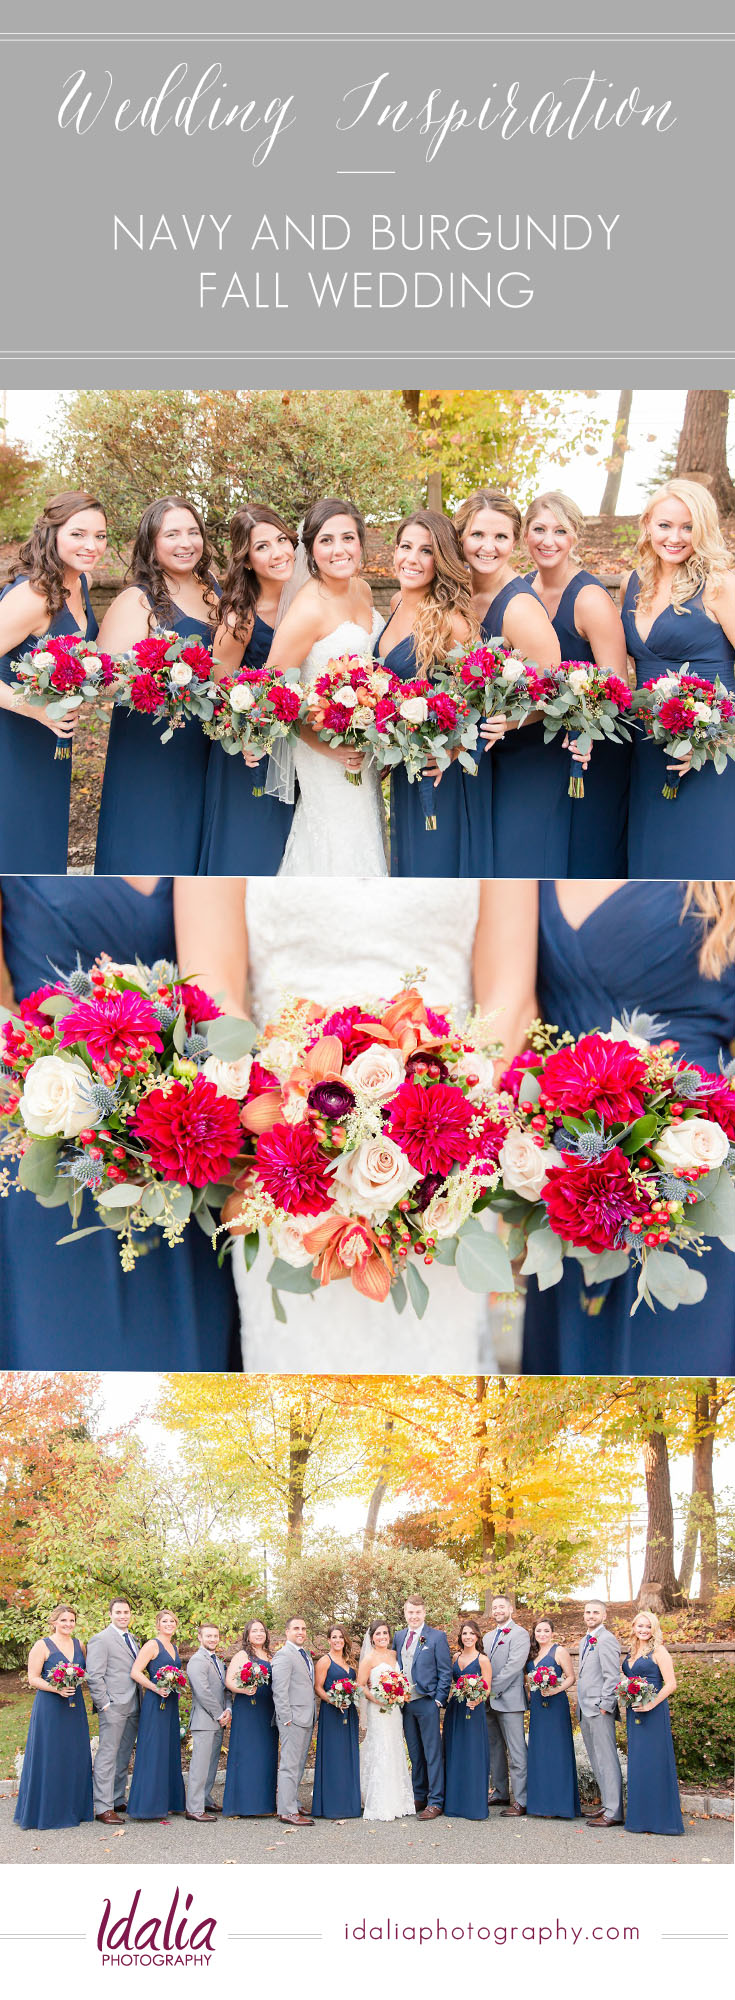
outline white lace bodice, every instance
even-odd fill
[[[322,752],[303,739],[295,745],[294,756],[299,796],[280,871],[281,875],[322,877],[368,875],[381,877],[387,874],[385,813],[377,770],[373,758],[364,761],[361,784],[351,785],[338,758]],[[300,669],[303,686],[309,686],[333,659],[349,653],[365,660],[371,659],[374,642],[385,621],[374,610],[369,633],[356,621],[345,621],[313,646]]]
[[[373,608],[371,629],[369,633],[359,622],[346,620],[332,632],[316,642],[303,663],[300,671],[303,686],[308,687],[327,668],[329,661],[347,655],[357,656],[361,659],[371,659],[375,642],[382,630],[385,622],[379,612]]]
[[[479,885],[476,881],[348,879],[314,880],[307,885],[283,878],[252,877],[246,893],[251,1014],[259,1027],[278,1013],[283,992],[297,993],[329,1007],[362,999],[391,999],[405,974],[426,967],[421,989],[425,1002],[436,1009],[451,1007],[463,1018],[472,1006],[472,956],[479,909]]]
[[[361,1786],[364,1804],[364,1817],[369,1820],[390,1821],[415,1814],[415,1807],[404,1734],[402,1710],[398,1707],[384,1713],[372,1703],[367,1703],[366,1737],[361,1748]],[[386,1670],[386,1663],[373,1666],[370,1673],[370,1686],[375,1688],[380,1673]]]

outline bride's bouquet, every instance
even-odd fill
[[[213,713],[215,684],[212,679],[212,657],[203,639],[164,632],[152,634],[135,644],[130,651],[116,658],[115,704],[130,712],[147,715],[154,724],[166,723],[160,738],[161,743],[170,741],[173,733],[193,717],[208,723]]]
[[[426,772],[427,763],[433,760],[442,773],[450,767],[456,750],[460,764],[475,776],[477,765],[471,753],[477,744],[477,725],[468,701],[460,690],[420,677],[410,681],[396,680],[381,702],[370,737],[379,767],[383,771],[402,764],[410,784],[418,782],[424,811],[426,831],[437,830],[436,783]]]
[[[717,676],[714,683],[690,673],[685,668],[644,683],[633,695],[633,713],[642,720],[645,733],[674,761],[689,759],[692,770],[700,770],[706,762],[712,762],[718,775],[724,774],[729,759],[735,762],[735,701]],[[681,779],[679,774],[671,773],[662,787],[662,796],[668,800],[676,800]]]
[[[381,1713],[389,1712],[397,1707],[401,1709],[410,1698],[410,1685],[406,1676],[397,1669],[384,1668],[378,1675],[372,1690]]]
[[[110,655],[100,653],[93,642],[68,636],[52,637],[40,641],[17,661],[11,686],[11,693],[16,703],[24,702],[43,711],[54,720],[61,720],[83,706],[110,694],[118,676],[117,665]],[[72,756],[69,742],[57,741],[54,757],[57,761]]]
[[[623,718],[632,708],[632,694],[625,682],[597,664],[574,661],[563,661],[557,677],[557,690],[550,697],[541,699],[538,704],[543,713],[544,739],[548,743],[561,730],[575,739],[575,748],[585,756],[596,741],[631,742],[631,732]],[[570,798],[584,798],[584,779],[581,770],[570,775],[568,790]]]
[[[246,668],[211,684],[212,714],[202,718],[203,731],[208,738],[219,743],[228,755],[239,755],[249,751],[260,757],[272,754],[278,741],[294,740],[298,736],[300,723],[306,712],[298,675],[290,676],[275,665],[258,668]],[[263,787],[253,787],[253,797],[263,796]]]
[[[246,1145],[238,1102],[255,1032],[249,1023],[227,1019],[200,987],[180,978],[171,964],[119,966],[103,959],[87,972],[80,968],[33,993],[20,1003],[20,1018],[0,1009],[0,1157],[17,1161],[17,1186],[32,1192],[45,1207],[68,1207],[76,1230],[85,1189],[93,1196],[99,1224],[116,1230],[124,1270],[131,1270],[147,1229],[160,1229],[167,1244],[177,1244],[192,1214],[211,1237],[215,1237],[219,1211]]]
[[[353,655],[345,655],[329,662],[306,691],[304,720],[317,736],[331,747],[345,747],[365,756],[373,747],[369,732],[373,731],[379,709],[391,692],[394,677],[379,666]],[[348,782],[359,786],[363,780],[359,771],[344,771]]]
[[[537,1023],[530,1032],[531,1049],[505,1072],[500,1084],[515,1103],[515,1120],[498,1156],[501,1183],[492,1190],[492,1203],[510,1224],[510,1257],[525,1255],[523,1273],[535,1274],[542,1290],[560,1281],[565,1256],[579,1260],[586,1284],[599,1284],[637,1267],[638,1281],[633,1313],[642,1300],[671,1308],[702,1299],[707,1278],[678,1253],[686,1249],[700,1259],[713,1237],[735,1248],[735,1079],[725,1073],[714,1075],[677,1057],[678,1043],[651,1041],[657,1023],[637,1014],[612,1023],[611,1031],[574,1038]]]
[[[501,1241],[483,1226],[482,1214],[499,1180],[498,1158],[511,1120],[496,1099],[487,1023],[472,1020],[460,1033],[447,1016],[428,1009],[416,987],[408,985],[387,1003],[347,1005],[332,1013],[301,1000],[290,1001],[259,1040],[242,1115],[243,1128],[251,1135],[248,1159],[222,1215],[234,1233],[244,1235],[246,1262],[251,1265],[265,1236],[276,1257],[268,1273],[277,1316],[284,1318],[280,1292],[314,1293],[338,1279],[347,1280],[363,1296],[378,1304],[390,1298],[399,1313],[409,1300],[420,1318],[430,1295],[419,1265],[454,1264],[461,1283],[474,1292],[513,1291],[511,1266]]]
[[[451,1694],[454,1699],[465,1706],[465,1717],[469,1720],[477,1704],[485,1701],[488,1692],[481,1673],[461,1673],[452,1686]]]
[[[330,1702],[342,1715],[345,1726],[347,1726],[350,1709],[359,1707],[360,1694],[355,1682],[348,1676],[334,1680],[328,1690],[328,1697]]]

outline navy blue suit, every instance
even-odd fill
[[[451,1685],[452,1667],[449,1643],[443,1631],[424,1625],[419,1636],[414,1638],[409,1654],[414,1690],[412,1698],[403,1710],[405,1735],[410,1759],[414,1798],[419,1809],[426,1804],[444,1809],[444,1775],[440,1723],[440,1708],[446,1705]],[[404,1671],[404,1646],[409,1633],[406,1627],[395,1634],[394,1643],[399,1668]]]

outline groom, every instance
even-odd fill
[[[439,1713],[447,1701],[451,1685],[451,1655],[445,1632],[426,1624],[424,1603],[413,1595],[404,1604],[405,1627],[395,1633],[394,1644],[399,1668],[409,1682],[410,1698],[403,1710],[404,1731],[411,1764],[412,1783],[417,1817],[429,1821],[442,1814],[444,1807],[444,1774]]]

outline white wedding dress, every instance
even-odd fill
[[[453,1008],[460,1024],[472,1006],[472,955],[479,908],[479,883],[471,880],[344,880],[302,882],[258,877],[249,879],[246,896],[251,1016],[259,1027],[278,1015],[285,992],[330,1006],[371,999],[389,1000],[407,975],[426,968],[420,992],[434,1009]],[[274,1256],[265,1240],[247,1274],[241,1241],[236,1241],[232,1265],[240,1303],[243,1367],[248,1372],[394,1373],[399,1372],[496,1372],[488,1300],[463,1288],[453,1268],[436,1263],[420,1270],[429,1287],[429,1302],[420,1321],[409,1302],[399,1317],[389,1299],[382,1306],[359,1295],[348,1279],[336,1280],[313,1295],[280,1293],[287,1324],[276,1321],[267,1274]]]
[[[367,1731],[360,1750],[360,1771],[365,1820],[389,1821],[416,1814],[403,1726],[403,1711],[398,1707],[384,1713],[372,1703],[366,1701]],[[370,1672],[370,1686],[374,1687],[383,1668],[375,1665]]]
[[[372,759],[364,763],[359,786],[350,783],[338,758],[326,756],[301,739],[294,750],[299,796],[279,873],[288,876],[383,876],[387,875],[387,845],[385,816],[377,766]],[[301,667],[301,684],[307,688],[326,668],[330,660],[349,654],[371,661],[374,643],[385,622],[375,610],[370,634],[357,622],[347,621],[315,644]]]

